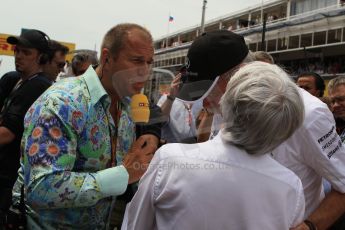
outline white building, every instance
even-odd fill
[[[251,51],[265,50],[273,56],[277,63],[284,65],[294,74],[304,70],[316,71],[325,76],[331,75],[343,72],[339,65],[344,68],[345,54],[345,29],[345,7],[343,7],[343,0],[274,0],[265,3],[264,5],[257,5],[242,11],[223,16],[206,22],[205,27],[205,32],[209,31],[223,29],[230,29],[236,33],[243,35]],[[185,63],[185,58],[188,48],[193,40],[200,34],[200,30],[199,26],[194,26],[169,35],[168,37],[161,37],[155,41],[155,67],[176,70]],[[267,20],[264,46],[262,46],[262,32],[263,26],[262,19],[266,16]],[[332,63],[337,61],[341,63]]]

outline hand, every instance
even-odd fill
[[[197,133],[197,141],[198,143],[203,142],[209,140],[212,125],[213,117],[214,114],[213,113],[208,111],[207,109],[203,108],[200,112],[199,116],[198,116],[196,121]]]
[[[288,229],[290,230],[310,230],[310,229],[303,221],[302,223],[295,227],[293,228]]]
[[[155,153],[157,149],[159,144],[159,140],[155,135],[151,134],[144,134],[139,137],[139,139],[141,139],[145,140],[146,144],[145,146],[148,147],[147,150],[147,151],[151,151],[152,155],[153,154]]]
[[[213,116],[215,114],[219,114],[221,113],[220,109],[219,100],[217,101],[213,100],[213,98],[212,98],[208,96],[209,97],[206,97],[203,101],[203,108],[208,111],[208,114],[206,116],[210,117],[211,116],[207,116],[209,115]]]
[[[213,117],[214,113],[211,111],[210,111],[206,108],[202,108],[200,112],[198,117],[196,118],[200,120],[201,120],[205,119],[209,117]]]
[[[170,91],[169,95],[173,97],[176,97],[179,91],[179,87],[181,83],[181,73],[179,73],[179,74],[175,76],[174,80],[171,82],[170,87]]]
[[[152,145],[147,143],[145,137],[139,137],[139,139],[133,143],[132,147],[126,155],[123,160],[123,165],[126,169],[129,175],[129,179],[128,183],[130,184],[140,180],[141,177],[145,172],[148,167],[153,155],[152,151],[153,149]]]

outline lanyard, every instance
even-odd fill
[[[111,136],[111,165],[113,167],[117,165],[116,158],[117,143],[118,131],[121,115],[122,111],[122,107],[120,103],[118,101],[115,106],[116,106],[116,108],[114,116],[112,117],[116,118],[112,120],[114,120],[115,128],[115,135],[113,136]],[[110,134],[111,135],[111,131]]]
[[[188,113],[188,117],[186,118],[186,122],[189,126],[190,128],[193,122],[192,112],[191,110],[192,106],[191,104],[187,104],[183,103],[184,106]]]
[[[1,117],[1,116],[10,105],[12,100],[13,94],[23,85],[27,82],[33,79],[38,76],[38,73],[35,74],[29,78],[25,80],[20,79],[13,88],[12,90],[6,99],[5,99],[3,107],[1,108],[0,115],[0,124],[2,120]]]

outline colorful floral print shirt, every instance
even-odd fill
[[[23,153],[22,166],[16,187],[23,179],[26,191],[26,203],[28,207],[28,223],[30,229],[106,229],[113,201],[113,197],[124,192],[128,182],[128,174],[124,166],[111,167],[111,136],[117,135],[116,159],[120,166],[122,158],[129,149],[135,138],[135,125],[129,117],[129,107],[127,103],[123,104],[117,130],[109,112],[110,100],[93,69],[89,68],[85,74],[78,78],[71,78],[58,82],[43,94],[31,107],[27,113],[24,121],[25,129],[22,141],[22,149]]]

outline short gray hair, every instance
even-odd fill
[[[274,64],[274,60],[272,56],[268,53],[264,51],[255,51],[253,55],[256,61],[261,61],[266,62],[272,64]]]
[[[93,66],[95,66],[99,64],[99,61],[97,57],[97,53],[94,51],[80,51],[75,54],[72,59],[71,64],[73,74],[77,76],[82,74],[80,71],[81,66],[85,63],[87,62],[91,64]]]
[[[132,30],[137,30],[142,31],[143,35],[142,39],[149,39],[150,41],[154,41],[153,40],[151,33],[145,28],[137,24],[131,23],[122,23],[124,24],[119,24],[111,28],[105,35],[102,42],[101,49],[106,48],[110,50],[111,54],[115,56],[117,59],[117,57],[122,49],[124,48],[126,44],[126,40],[128,36],[128,32]],[[101,53],[101,60],[102,58],[102,51]]]
[[[295,84],[282,69],[275,65],[262,62],[253,62],[239,69],[230,80],[227,86],[227,89],[221,100],[221,109],[224,120],[224,125],[221,135],[222,139],[243,149],[250,154],[260,154],[269,153],[280,144],[292,135],[295,130],[302,124],[304,117],[304,108],[303,101],[299,93],[299,89]]]
[[[344,84],[345,86],[345,76],[339,76],[330,80],[327,87],[328,89],[328,93],[332,93],[339,85],[343,85]]]

